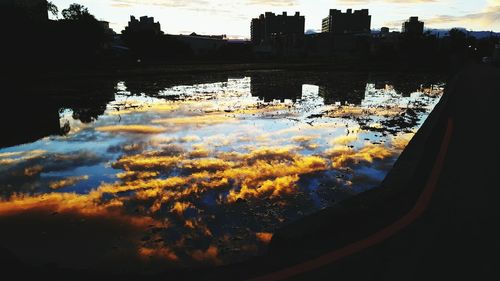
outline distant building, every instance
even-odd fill
[[[272,41],[283,37],[292,38],[303,38],[305,31],[305,17],[301,16],[299,12],[297,12],[292,16],[288,16],[286,12],[281,15],[276,15],[270,12],[260,15],[260,17],[252,19],[251,26],[251,40],[254,45],[260,45],[264,43],[268,43]]]
[[[388,34],[389,36],[390,29],[387,27],[382,27],[380,31],[380,35],[383,37],[387,36]]]
[[[424,30],[424,22],[419,21],[417,17],[410,17],[408,21],[404,22],[402,26],[402,33],[408,35],[422,35]]]
[[[113,36],[116,35],[116,34],[113,29],[110,28],[110,23],[106,21],[99,21],[99,22],[103,28],[105,32],[105,34],[109,36]]]
[[[138,20],[133,16],[131,16],[127,26],[124,31],[124,33],[148,33],[156,35],[163,34],[162,30],[161,32],[161,27],[159,22],[155,22],[153,17],[149,17],[145,16],[140,17],[140,20]]]
[[[25,19],[36,22],[48,21],[48,17],[47,0],[0,0],[0,16],[15,16],[16,18],[24,20]]]
[[[338,34],[365,33],[370,33],[371,25],[371,17],[368,9],[357,10],[353,12],[352,9],[347,9],[346,13],[344,13],[340,10],[334,9],[330,9],[329,16],[323,19],[322,24],[322,32]]]
[[[192,50],[195,55],[208,55],[213,53],[220,49],[221,47],[225,46],[228,42],[226,35],[199,35],[193,32],[189,35],[172,35],[173,37],[189,46]]]

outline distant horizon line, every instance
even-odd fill
[[[191,33],[195,33],[198,35],[207,36],[212,35],[216,36],[225,35],[228,39],[239,40],[250,40],[250,38],[242,35],[233,35],[235,34],[230,35],[223,33],[218,34],[216,33],[206,34],[208,33],[193,31],[182,31],[179,33],[169,33],[165,31],[161,30],[164,34],[169,35],[190,35],[182,32]],[[447,28],[442,28],[424,27],[424,31],[448,31],[452,29],[457,29],[464,30],[468,32],[488,32],[498,34],[500,35],[500,31],[490,30],[477,30],[471,29],[461,26],[457,26],[453,27]],[[401,32],[401,28],[384,26],[379,26],[381,27],[369,29],[373,32],[382,30],[380,28],[387,27],[392,32],[397,32],[397,31]],[[320,29],[307,29],[303,34],[317,34],[322,33]],[[108,23],[113,23],[103,19],[99,19],[99,21],[107,22]],[[117,34],[122,34],[122,30],[117,32],[113,29]],[[144,16],[148,17],[150,16],[144,15],[136,17],[137,18],[144,17]],[[425,23],[425,19],[421,19],[424,23]],[[158,21],[161,27],[161,22],[158,20]],[[309,30],[312,33],[308,33]],[[129,16],[134,16],[133,14]]]
[[[193,31],[185,31],[178,33],[170,33],[160,30],[166,35],[179,35],[188,36],[195,32],[199,36],[225,36],[229,40],[237,40],[248,41],[252,40],[248,37],[240,35],[230,35],[222,33],[221,34],[215,33],[208,34],[208,33]],[[424,31],[440,31],[444,32],[449,31],[453,29],[458,29],[464,31],[475,33],[492,33],[496,35],[500,35],[500,31],[488,30],[477,30],[469,29],[465,27],[455,26],[457,27],[443,28],[424,28]],[[303,33],[306,35],[324,33],[319,30],[308,29]],[[370,33],[379,32],[382,30],[380,29],[387,26],[382,26],[382,27],[370,29]],[[401,28],[392,28],[388,27],[391,32],[401,32]],[[115,33],[121,35],[123,30],[120,31]],[[105,20],[98,20],[101,21],[109,22]]]

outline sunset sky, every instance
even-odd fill
[[[410,16],[418,16],[424,20],[427,28],[439,28],[462,27],[475,30],[489,30],[500,31],[500,0],[209,0],[51,0],[61,10],[76,2],[85,5],[99,19],[109,21],[115,31],[120,32],[128,22],[130,15],[141,16],[145,15],[152,16],[161,23],[162,29],[165,33],[174,34],[195,32],[201,34],[225,34],[232,38],[248,38],[250,33],[250,19],[268,10],[279,14],[286,10],[289,14],[299,10],[306,17],[306,30],[319,30],[321,26],[321,20],[327,15],[330,8],[343,9],[351,8],[355,9],[368,8],[372,17],[372,28],[377,29],[383,26],[388,26],[398,31],[402,21]]]

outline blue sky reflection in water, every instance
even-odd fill
[[[404,96],[390,84],[367,84],[357,99],[330,98],[328,87],[300,84],[298,93],[291,99],[270,99],[251,94],[259,88],[249,77],[215,83],[171,87],[160,91],[155,97],[130,94],[124,81],[117,84],[115,101],[109,103],[104,114],[91,123],[83,123],[74,119],[72,110],[61,110],[61,124],[69,124],[71,129],[67,135],[47,137],[36,142],[0,150],[0,217],[42,221],[28,240],[40,235],[56,237],[52,253],[44,258],[65,266],[113,267],[117,260],[123,268],[139,264],[153,270],[158,266],[181,266],[218,265],[239,261],[264,252],[274,230],[284,224],[326,207],[355,194],[377,186],[381,182],[413,135],[439,100],[442,93],[442,85],[423,86]],[[33,250],[33,242],[12,242],[10,250],[25,260],[36,263],[41,261],[40,254]],[[90,253],[70,234],[78,232],[95,242],[100,253]],[[58,223],[73,227],[55,234],[50,228]],[[64,255],[75,254],[82,250],[81,261],[68,259]],[[107,235],[101,234],[115,226]]]

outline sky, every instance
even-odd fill
[[[230,38],[250,38],[250,20],[267,11],[278,13],[285,11],[292,15],[299,10],[306,18],[306,30],[312,30],[319,31],[321,27],[321,20],[328,15],[329,9],[355,9],[368,8],[372,17],[372,29],[378,29],[383,26],[387,26],[394,30],[399,30],[403,21],[411,16],[418,16],[425,21],[426,28],[442,28],[461,27],[478,31],[500,31],[500,0],[209,0],[51,0],[61,10],[68,7],[72,3],[78,3],[88,7],[90,12],[99,19],[109,21],[112,28],[119,33],[126,26],[131,14],[137,17],[145,15],[152,16],[161,23],[162,30],[169,34],[187,34],[193,32],[200,34],[225,34]]]

